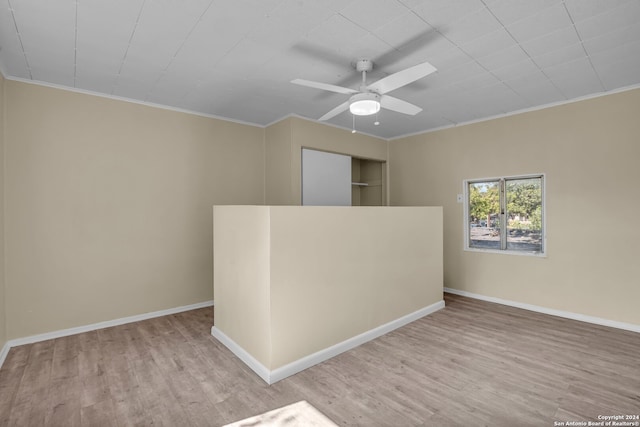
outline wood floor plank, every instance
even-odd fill
[[[81,385],[81,408],[83,408],[94,405],[105,400],[109,399],[111,395],[107,376],[103,374],[87,376],[80,377]]]
[[[113,401],[111,399],[107,399],[82,408],[81,411],[81,426],[86,427],[110,427],[119,425],[116,415]]]
[[[595,421],[600,414],[640,414],[640,334],[574,321],[446,294],[446,308],[268,387],[267,385],[209,333],[214,319],[211,307],[13,348],[0,371],[0,426],[41,425],[124,426],[154,425],[219,426],[304,400],[342,426],[462,426],[474,425],[501,426],[551,426],[556,421]]]
[[[23,376],[26,364],[20,362],[19,357],[8,358],[5,364],[9,364],[10,369],[0,369],[0,426],[4,426],[8,425],[11,412],[14,407],[19,388],[20,382]],[[26,362],[26,357],[24,359]]]
[[[54,353],[54,340],[50,340],[28,345],[29,353],[24,371],[19,383],[14,402],[13,403],[7,424],[11,426],[18,425],[27,425],[31,424],[40,425],[44,425],[48,411],[48,402],[50,387],[52,362]]]
[[[149,423],[150,417],[145,409],[141,400],[139,387],[133,369],[129,369],[118,371],[109,370],[107,379],[108,381],[110,393],[113,403],[113,411],[118,424],[125,426],[144,425]]]
[[[140,388],[135,373],[127,355],[124,336],[120,337],[117,328],[109,328],[98,331],[98,335],[104,355],[106,380],[113,405],[113,413],[118,424],[124,426],[143,425],[150,419],[140,400]]]
[[[50,385],[48,408],[45,420],[45,425],[58,426],[80,426],[80,417],[82,388],[80,378],[77,376],[54,378]]]
[[[152,357],[162,371],[168,382],[174,395],[192,419],[198,419],[205,416],[200,413],[208,411],[217,414],[217,410],[213,409],[214,404],[228,397],[231,393],[222,395],[218,392],[225,387],[218,381],[213,381],[215,369],[208,367],[208,358],[197,351],[192,344],[178,340],[171,334],[160,333],[161,329],[172,326],[146,324],[142,327],[143,333],[151,344],[151,351]],[[201,424],[202,420],[194,421],[196,425]],[[220,370],[219,364],[216,369]]]
[[[8,421],[6,425],[11,426],[31,426],[46,425],[46,418],[49,411],[48,402],[50,387],[30,387],[27,392],[25,388],[21,388],[11,410]]]
[[[178,425],[185,422],[186,418],[186,414],[172,392],[162,372],[152,360],[148,360],[138,359],[132,363],[132,368],[139,385],[138,391],[138,395],[146,413],[152,424],[159,425],[165,424],[170,425]]]

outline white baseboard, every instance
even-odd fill
[[[337,344],[302,358],[298,360],[276,369],[271,372],[271,383],[274,383],[310,367],[320,363],[372,340],[439,310],[445,307],[444,299],[419,310],[387,323]]]
[[[211,334],[230,350],[235,355],[268,384],[271,384],[270,372],[269,369],[262,364],[233,340],[230,338],[219,329],[213,326],[211,330]]]
[[[92,324],[71,328],[10,340],[4,346],[0,355],[0,369],[11,347],[34,343],[77,334],[106,328],[140,321],[164,316],[201,308],[213,306],[214,302],[211,300],[204,302],[151,312]]]
[[[2,348],[2,349],[0,352],[0,368],[1,368],[8,354],[11,347],[9,346],[9,342],[6,342]]]
[[[640,325],[638,325],[622,322],[576,313],[523,303],[515,301],[507,300],[495,297],[486,296],[452,288],[445,287],[444,292],[454,294],[471,298],[500,304],[514,307],[541,313],[604,326],[636,332],[640,333]]]
[[[260,363],[241,347],[217,328],[212,327],[212,335],[228,348],[268,384],[272,384],[354,348],[390,332],[416,320],[444,308],[445,304],[442,300],[419,310],[387,323],[312,354],[304,357],[274,370],[270,370]]]

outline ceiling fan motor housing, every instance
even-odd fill
[[[355,67],[358,72],[362,72],[363,71],[368,72],[372,70],[373,68],[373,63],[371,60],[367,59],[360,59],[356,61]]]

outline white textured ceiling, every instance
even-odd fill
[[[350,65],[357,58],[372,58],[377,65],[368,82],[425,61],[432,63],[439,71],[390,94],[424,108],[415,117],[383,110],[379,126],[373,126],[373,117],[357,118],[356,127],[363,132],[389,138],[551,104],[640,84],[640,0],[0,0],[0,69],[7,78],[42,82],[266,126],[290,114],[316,119],[349,97],[290,84],[291,79],[299,78],[357,88],[360,77]],[[328,122],[339,126],[352,127],[352,116],[346,111]]]

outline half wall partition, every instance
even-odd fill
[[[212,334],[229,348],[269,384],[284,378],[444,307],[443,290],[442,207],[333,207],[299,206],[215,206],[213,211],[214,249],[214,284],[215,318]]]

